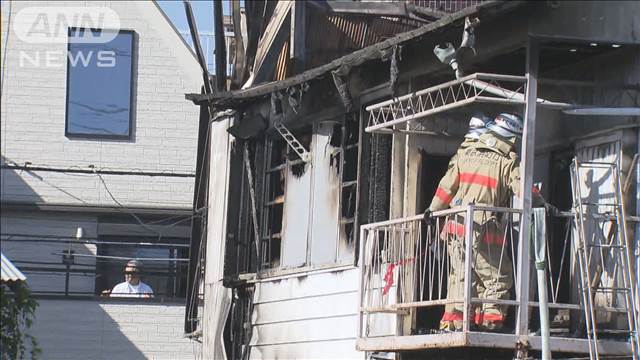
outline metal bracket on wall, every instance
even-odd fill
[[[311,160],[311,155],[304,147],[286,127],[281,123],[276,123],[274,126],[279,133],[284,139],[288,144],[305,163],[309,163]]]

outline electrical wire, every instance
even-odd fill
[[[179,173],[165,170],[153,172],[154,171],[147,171],[139,168],[125,169],[117,169],[105,167],[95,168],[95,166],[91,165],[87,168],[74,165],[63,167],[54,167],[50,165],[42,164],[40,165],[27,162],[23,165],[17,163],[9,160],[6,164],[1,165],[0,168],[5,169],[30,171],[55,172],[64,173],[70,175],[92,175],[96,173],[106,175],[120,175],[143,176],[149,176],[153,177],[157,176],[172,177],[195,177],[195,174],[191,173]]]
[[[140,225],[140,226],[153,233],[157,234],[158,238],[161,239],[162,235],[161,233],[156,231],[145,224],[136,214],[128,212],[126,210],[122,210],[126,207],[116,199],[109,189],[106,183],[101,174],[95,173],[98,177],[102,184],[105,190],[113,201],[119,206],[121,211],[133,217]]]
[[[11,242],[25,242],[48,243],[76,244],[79,245],[107,245],[130,246],[138,246],[161,247],[165,247],[188,248],[190,244],[162,243],[134,242],[101,241],[77,240],[67,240],[51,238],[29,239],[13,239],[17,236],[12,236],[8,238],[3,238],[2,241]]]
[[[84,254],[73,254],[74,257],[84,257],[104,259],[124,260],[126,261],[135,260],[144,262],[157,261],[180,262],[187,262],[190,260],[187,258],[151,258],[127,257],[115,256]],[[68,254],[60,253],[51,253],[51,255],[56,255],[63,256]]]

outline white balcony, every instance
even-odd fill
[[[523,272],[532,284],[536,284],[536,274],[527,251],[524,259],[518,243],[519,210],[471,205],[433,213],[437,221],[430,225],[424,224],[422,215],[370,224],[361,226],[360,262],[361,266],[360,321],[357,349],[368,351],[400,351],[468,347],[514,349],[519,341],[527,343],[530,350],[541,351],[541,338],[536,333],[539,328],[538,308],[539,304],[536,289],[532,285],[526,297],[516,291]],[[554,218],[553,234],[549,234],[549,242],[558,241],[548,252],[547,285],[551,327],[550,349],[555,353],[589,354],[589,346],[583,327],[584,310],[580,304],[577,285],[572,279],[579,275],[573,253],[575,248],[572,235],[573,216]],[[616,303],[614,294],[608,294],[595,309],[601,320],[598,344],[600,355],[626,355],[631,353],[631,344],[628,340],[629,332],[625,326],[626,309]],[[508,295],[494,297],[476,293],[476,287],[472,282],[478,249],[489,241],[492,250],[500,252],[493,257],[498,260],[498,274],[509,274],[514,280]],[[451,275],[451,261],[446,242],[457,241],[464,246],[464,296],[453,298],[447,295],[447,280]],[[503,305],[506,309],[505,327],[499,332],[478,331],[474,325],[475,309],[489,303]],[[455,304],[463,308],[463,324],[461,331],[443,332],[438,330],[438,324],[445,304]],[[529,310],[525,325],[517,324],[518,313],[523,305]],[[485,235],[490,232],[494,235],[488,241]]]

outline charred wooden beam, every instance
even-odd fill
[[[267,95],[274,91],[284,90],[319,77],[344,66],[355,67],[374,59],[380,59],[383,52],[393,46],[425,35],[437,29],[443,28],[459,20],[482,11],[488,12],[493,16],[521,6],[526,3],[522,1],[496,2],[490,1],[466,8],[456,13],[450,14],[437,21],[425,25],[414,30],[399,34],[393,37],[370,46],[356,51],[318,67],[306,71],[296,76],[280,81],[263,84],[246,89],[214,95],[190,94],[185,95],[186,99],[190,100],[197,104],[208,101],[220,104],[222,103],[229,104]],[[401,78],[405,78],[403,73]]]
[[[442,11],[437,10],[427,7],[419,6],[411,3],[407,3],[406,6],[407,11],[419,17],[423,17],[432,20],[436,20],[441,18],[447,15],[447,13]]]
[[[447,13],[433,9],[403,2],[360,1],[327,1],[325,2],[315,1],[308,2],[328,12],[344,14],[397,17],[408,18],[415,20],[423,20],[433,21],[441,18],[447,15]]]
[[[212,93],[209,73],[206,65],[206,61],[203,53],[199,38],[199,34],[190,2],[185,0],[184,5],[189,28],[198,61],[203,73],[204,89],[204,94],[210,94]]]
[[[221,91],[226,90],[226,47],[223,23],[222,1],[214,1],[213,5],[214,9],[214,24],[215,46],[215,59],[216,81],[216,90]]]
[[[275,66],[275,62],[280,50],[280,46],[285,39],[282,35],[284,22],[292,6],[292,2],[288,1],[279,1],[267,26],[264,33],[260,39],[256,53],[253,69],[254,77],[254,83],[266,80],[266,73],[272,70]]]
[[[242,35],[241,24],[242,20],[240,4],[240,0],[234,0],[231,7],[232,11],[233,27],[235,44],[235,48],[234,71],[232,75],[232,88],[240,88],[244,81],[246,70],[246,62],[244,41]]]
[[[341,75],[339,71],[333,71],[332,76],[334,83],[339,94],[343,104],[346,112],[350,112],[353,107],[353,100],[349,91],[347,81],[344,75]]]
[[[306,60],[306,46],[305,42],[307,33],[306,28],[306,3],[303,1],[293,3],[291,12],[290,51],[290,58],[296,60],[294,65],[296,72],[304,69]]]

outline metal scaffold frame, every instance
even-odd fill
[[[396,131],[395,126],[417,119],[474,103],[482,103],[512,105],[524,105],[527,82],[525,76],[519,76],[484,73],[476,73],[465,77],[428,88],[409,94],[366,107],[369,114],[369,121],[365,131],[371,133],[390,133]],[[571,104],[554,102],[538,98],[537,104],[552,108],[563,109],[570,108]]]

